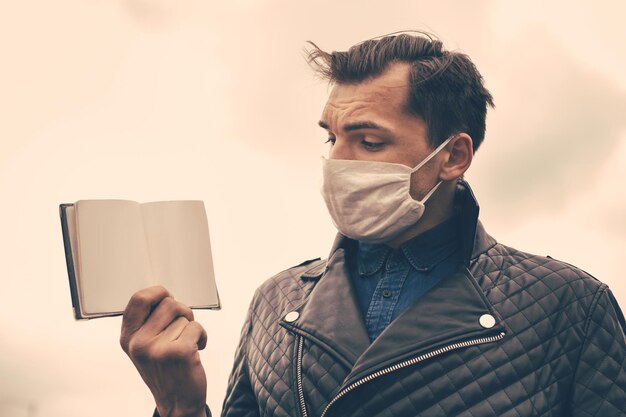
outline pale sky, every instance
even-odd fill
[[[313,77],[301,54],[307,39],[328,50],[342,50],[362,40],[398,30],[419,29],[436,33],[448,48],[470,54],[494,96],[497,109],[489,113],[486,138],[467,177],[479,199],[484,226],[499,241],[525,251],[552,256],[582,268],[609,285],[624,308],[626,300],[622,261],[626,246],[626,46],[623,2],[541,1],[462,1],[310,2],[243,0],[217,3],[198,0],[0,1],[0,192],[4,203],[0,209],[0,284],[5,298],[1,304],[0,411],[1,417],[149,416],[153,406],[151,395],[118,344],[120,317],[75,323],[72,315],[57,204],[91,198],[124,198],[142,202],[177,199],[203,199],[207,208],[217,279],[223,310],[195,313],[209,335],[209,345],[201,355],[208,374],[208,403],[218,416],[238,337],[252,292],[267,278],[304,260],[327,255],[335,232],[319,193],[325,133],[316,125],[329,89]]]

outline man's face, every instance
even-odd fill
[[[408,80],[410,65],[405,63],[393,63],[380,76],[355,84],[338,84],[334,86],[320,119],[320,126],[327,130],[330,146],[329,159],[361,160],[398,163],[413,168],[434,150],[428,142],[426,124],[422,119],[408,113],[406,109],[408,94]],[[414,198],[420,199],[436,184],[438,175],[434,168],[436,157],[412,175],[411,194]]]

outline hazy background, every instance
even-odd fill
[[[610,285],[622,306],[626,306],[623,260],[626,246],[626,34],[624,2],[508,1],[236,1],[165,0],[0,0],[0,291],[0,417],[149,416],[153,406],[151,395],[118,345],[120,317],[78,323],[73,320],[58,214],[58,203],[90,198],[117,198],[147,201],[170,199],[202,199],[206,202],[223,311],[196,313],[210,335],[202,360],[209,375],[208,400],[216,416],[219,412],[242,321],[254,289],[268,277],[301,261],[327,254],[335,232],[318,193],[325,133],[316,125],[329,89],[315,80],[301,56],[306,39],[328,50],[342,50],[361,40],[401,29],[426,29],[440,36],[449,49],[461,49],[473,58],[495,98],[497,109],[489,114],[486,140],[468,176],[481,204],[483,224],[499,241],[533,253],[548,254],[579,266]]]

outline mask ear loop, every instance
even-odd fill
[[[423,166],[436,155],[453,139],[455,135],[452,135],[442,143],[430,154],[415,167],[411,170],[411,174],[415,172]]]
[[[436,155],[450,142],[454,135],[452,135],[442,143],[429,155],[421,162],[417,166],[410,171],[413,173],[423,166],[431,159]],[[441,179],[426,195],[419,203],[423,204],[427,201],[443,182]]]
[[[422,204],[424,204],[438,188],[442,183],[443,181],[440,180],[427,194],[420,202]]]

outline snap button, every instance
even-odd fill
[[[284,320],[288,322],[292,322],[296,321],[299,317],[299,313],[296,311],[292,311],[288,313],[285,315]]]
[[[392,296],[392,292],[390,290],[386,289],[384,291],[383,289],[382,296],[385,298],[390,298]]]
[[[479,322],[481,326],[488,329],[494,327],[496,323],[495,319],[492,315],[488,314],[484,314],[479,318]]]

